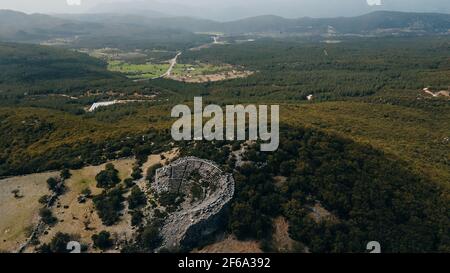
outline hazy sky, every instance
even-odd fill
[[[130,2],[127,6],[141,9],[154,10],[172,15],[188,15],[209,18],[214,18],[223,20],[265,14],[273,14],[288,17],[297,17],[308,16],[315,17],[348,16],[358,15],[379,9],[406,11],[437,12],[450,13],[450,0],[0,0],[0,9],[9,9],[18,10],[30,13],[36,12],[45,13],[74,13],[102,11],[97,5],[107,3],[122,3],[118,10],[123,10],[124,2]],[[112,10],[111,5],[106,8],[102,5],[103,10]],[[369,3],[375,5],[370,7]],[[376,5],[381,2],[381,6]]]

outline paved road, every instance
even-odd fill
[[[177,63],[177,60],[180,55],[182,55],[182,53],[180,50],[174,58],[169,61],[170,65],[170,66],[166,72],[160,76],[153,78],[154,79],[168,78],[171,76],[173,68],[174,68]],[[220,38],[220,36],[213,36],[213,42],[201,46],[197,48],[192,48],[189,50],[201,49],[201,48],[210,46],[212,44],[220,44],[219,40]],[[133,81],[136,82],[148,81],[148,79],[138,79],[136,80]]]
[[[178,58],[182,53],[183,52],[178,52],[176,56],[172,59],[169,61],[170,65],[170,66],[166,73],[165,73],[158,78],[170,77],[173,69],[176,64],[177,64],[177,60]]]
[[[163,74],[157,77],[153,78],[151,78],[151,80],[159,79],[164,78],[170,77],[173,69],[177,62],[178,57],[182,54],[182,52],[178,52],[176,56],[174,58],[169,61],[170,65],[170,66],[167,71]],[[150,79],[137,79],[133,81],[136,82],[140,82],[149,81]]]

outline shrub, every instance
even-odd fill
[[[131,193],[127,200],[128,202],[128,206],[131,210],[147,204],[147,199],[145,195],[140,189],[138,186],[134,186],[131,191]]]
[[[70,178],[71,176],[71,174],[69,170],[67,169],[63,169],[60,174],[61,179],[65,180]]]
[[[106,231],[102,231],[98,234],[96,234],[92,236],[92,240],[94,244],[94,246],[102,250],[105,250],[111,248],[113,245],[113,240],[109,237],[111,237],[110,233]]]
[[[40,197],[38,201],[39,203],[44,205],[48,203],[50,197],[48,195],[44,195]]]
[[[122,195],[123,193],[121,189],[116,188],[109,191],[104,191],[98,196],[93,199],[98,214],[102,221],[106,226],[110,226],[114,224],[119,220],[120,216],[120,211],[123,210],[123,203],[124,199]]]
[[[162,167],[163,166],[159,163],[157,164],[152,166],[147,169],[147,173],[146,180],[150,182],[154,179],[156,172],[156,170]]]
[[[39,215],[44,223],[48,225],[52,225],[56,223],[57,222],[57,218],[53,216],[53,213],[47,208],[43,208],[39,211]]]
[[[131,214],[132,218],[131,219],[131,225],[134,226],[139,226],[142,222],[142,220],[144,216],[142,212],[140,211],[133,211]]]
[[[107,164],[104,170],[97,174],[95,178],[97,182],[97,187],[102,188],[108,189],[112,188],[119,183],[120,183],[120,179],[118,175],[119,172],[115,168],[113,164]]]

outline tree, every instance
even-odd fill
[[[73,240],[73,236],[69,234],[58,232],[51,241],[49,245],[49,250],[50,248],[51,253],[67,253],[71,251],[67,249],[67,247],[68,243]]]
[[[280,167],[280,174],[284,176],[289,176],[294,169],[295,167],[295,163],[292,159],[291,161],[285,161],[281,162]]]
[[[122,157],[128,157],[132,155],[132,149],[130,147],[126,146],[122,148],[119,152],[119,156]]]
[[[41,246],[37,247],[37,250],[36,248],[37,253],[43,253],[48,254],[53,252],[51,250],[49,244],[42,244]]]
[[[126,188],[130,188],[135,185],[135,183],[133,179],[131,178],[126,178],[124,181],[124,183]]]
[[[53,213],[47,208],[43,208],[39,210],[39,215],[44,223],[50,225],[52,225],[56,223],[57,222],[57,218],[53,216]]]
[[[92,196],[92,192],[89,187],[84,188],[81,192],[82,195],[84,195],[84,197],[89,198]]]
[[[144,205],[147,203],[147,199],[145,195],[138,186],[134,186],[131,191],[131,193],[127,200],[129,209],[134,209]]]
[[[53,177],[51,177],[47,179],[47,183],[48,187],[50,190],[55,192],[57,189],[58,183],[59,183],[57,179]]]
[[[245,203],[235,203],[232,207],[232,213],[230,219],[230,227],[232,232],[240,239],[245,239],[253,236],[252,228],[254,225],[256,219],[254,217],[254,211],[251,206]]]
[[[142,247],[148,251],[152,251],[161,245],[162,241],[162,238],[160,234],[159,229],[157,226],[153,225],[149,225],[144,228],[142,232],[139,236],[139,240]]]
[[[40,253],[70,253],[68,252],[72,251],[67,249],[68,243],[73,240],[74,240],[74,236],[69,234],[58,232],[54,236],[49,244],[44,244],[37,248],[37,252]]]
[[[156,164],[152,166],[147,169],[147,175],[146,177],[147,181],[152,182],[152,180],[153,180],[156,173],[156,170],[162,167],[163,166],[159,163],[157,164]]]
[[[119,172],[115,168],[113,164],[107,164],[104,170],[97,174],[95,178],[97,182],[97,187],[102,188],[108,189],[112,188],[119,183],[120,183],[120,179],[118,175]]]
[[[104,191],[93,199],[94,204],[97,210],[97,212],[102,221],[106,226],[110,226],[116,223],[120,218],[120,213],[124,207],[123,205],[124,197],[122,196],[123,192],[121,189],[116,188],[109,191]]]
[[[44,195],[40,197],[38,201],[39,203],[44,205],[47,204],[50,198],[48,195]]]
[[[62,170],[60,174],[61,179],[65,180],[70,178],[71,176],[71,174],[69,170],[65,168],[65,169]]]
[[[134,226],[139,226],[142,222],[142,220],[144,216],[142,212],[140,211],[133,211],[131,214],[132,218],[131,219],[131,225]]]
[[[110,238],[111,236],[109,232],[105,231],[102,231],[98,234],[96,234],[92,236],[92,240],[94,244],[94,246],[102,250],[105,250],[111,248],[113,244],[113,240]]]
[[[231,151],[236,151],[241,149],[241,143],[237,141],[234,141],[231,148],[233,150]]]
[[[142,178],[142,171],[139,165],[135,165],[132,170],[132,174],[131,175],[134,180],[138,180]]]

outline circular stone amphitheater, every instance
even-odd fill
[[[159,204],[169,213],[164,222],[161,232],[163,242],[160,249],[169,249],[167,250],[193,247],[204,239],[218,230],[221,226],[221,216],[226,209],[228,204],[232,198],[234,193],[234,181],[232,175],[224,173],[214,162],[193,157],[186,157],[177,160],[170,164],[157,170],[155,176],[155,180],[151,187],[155,192],[158,197]]]

